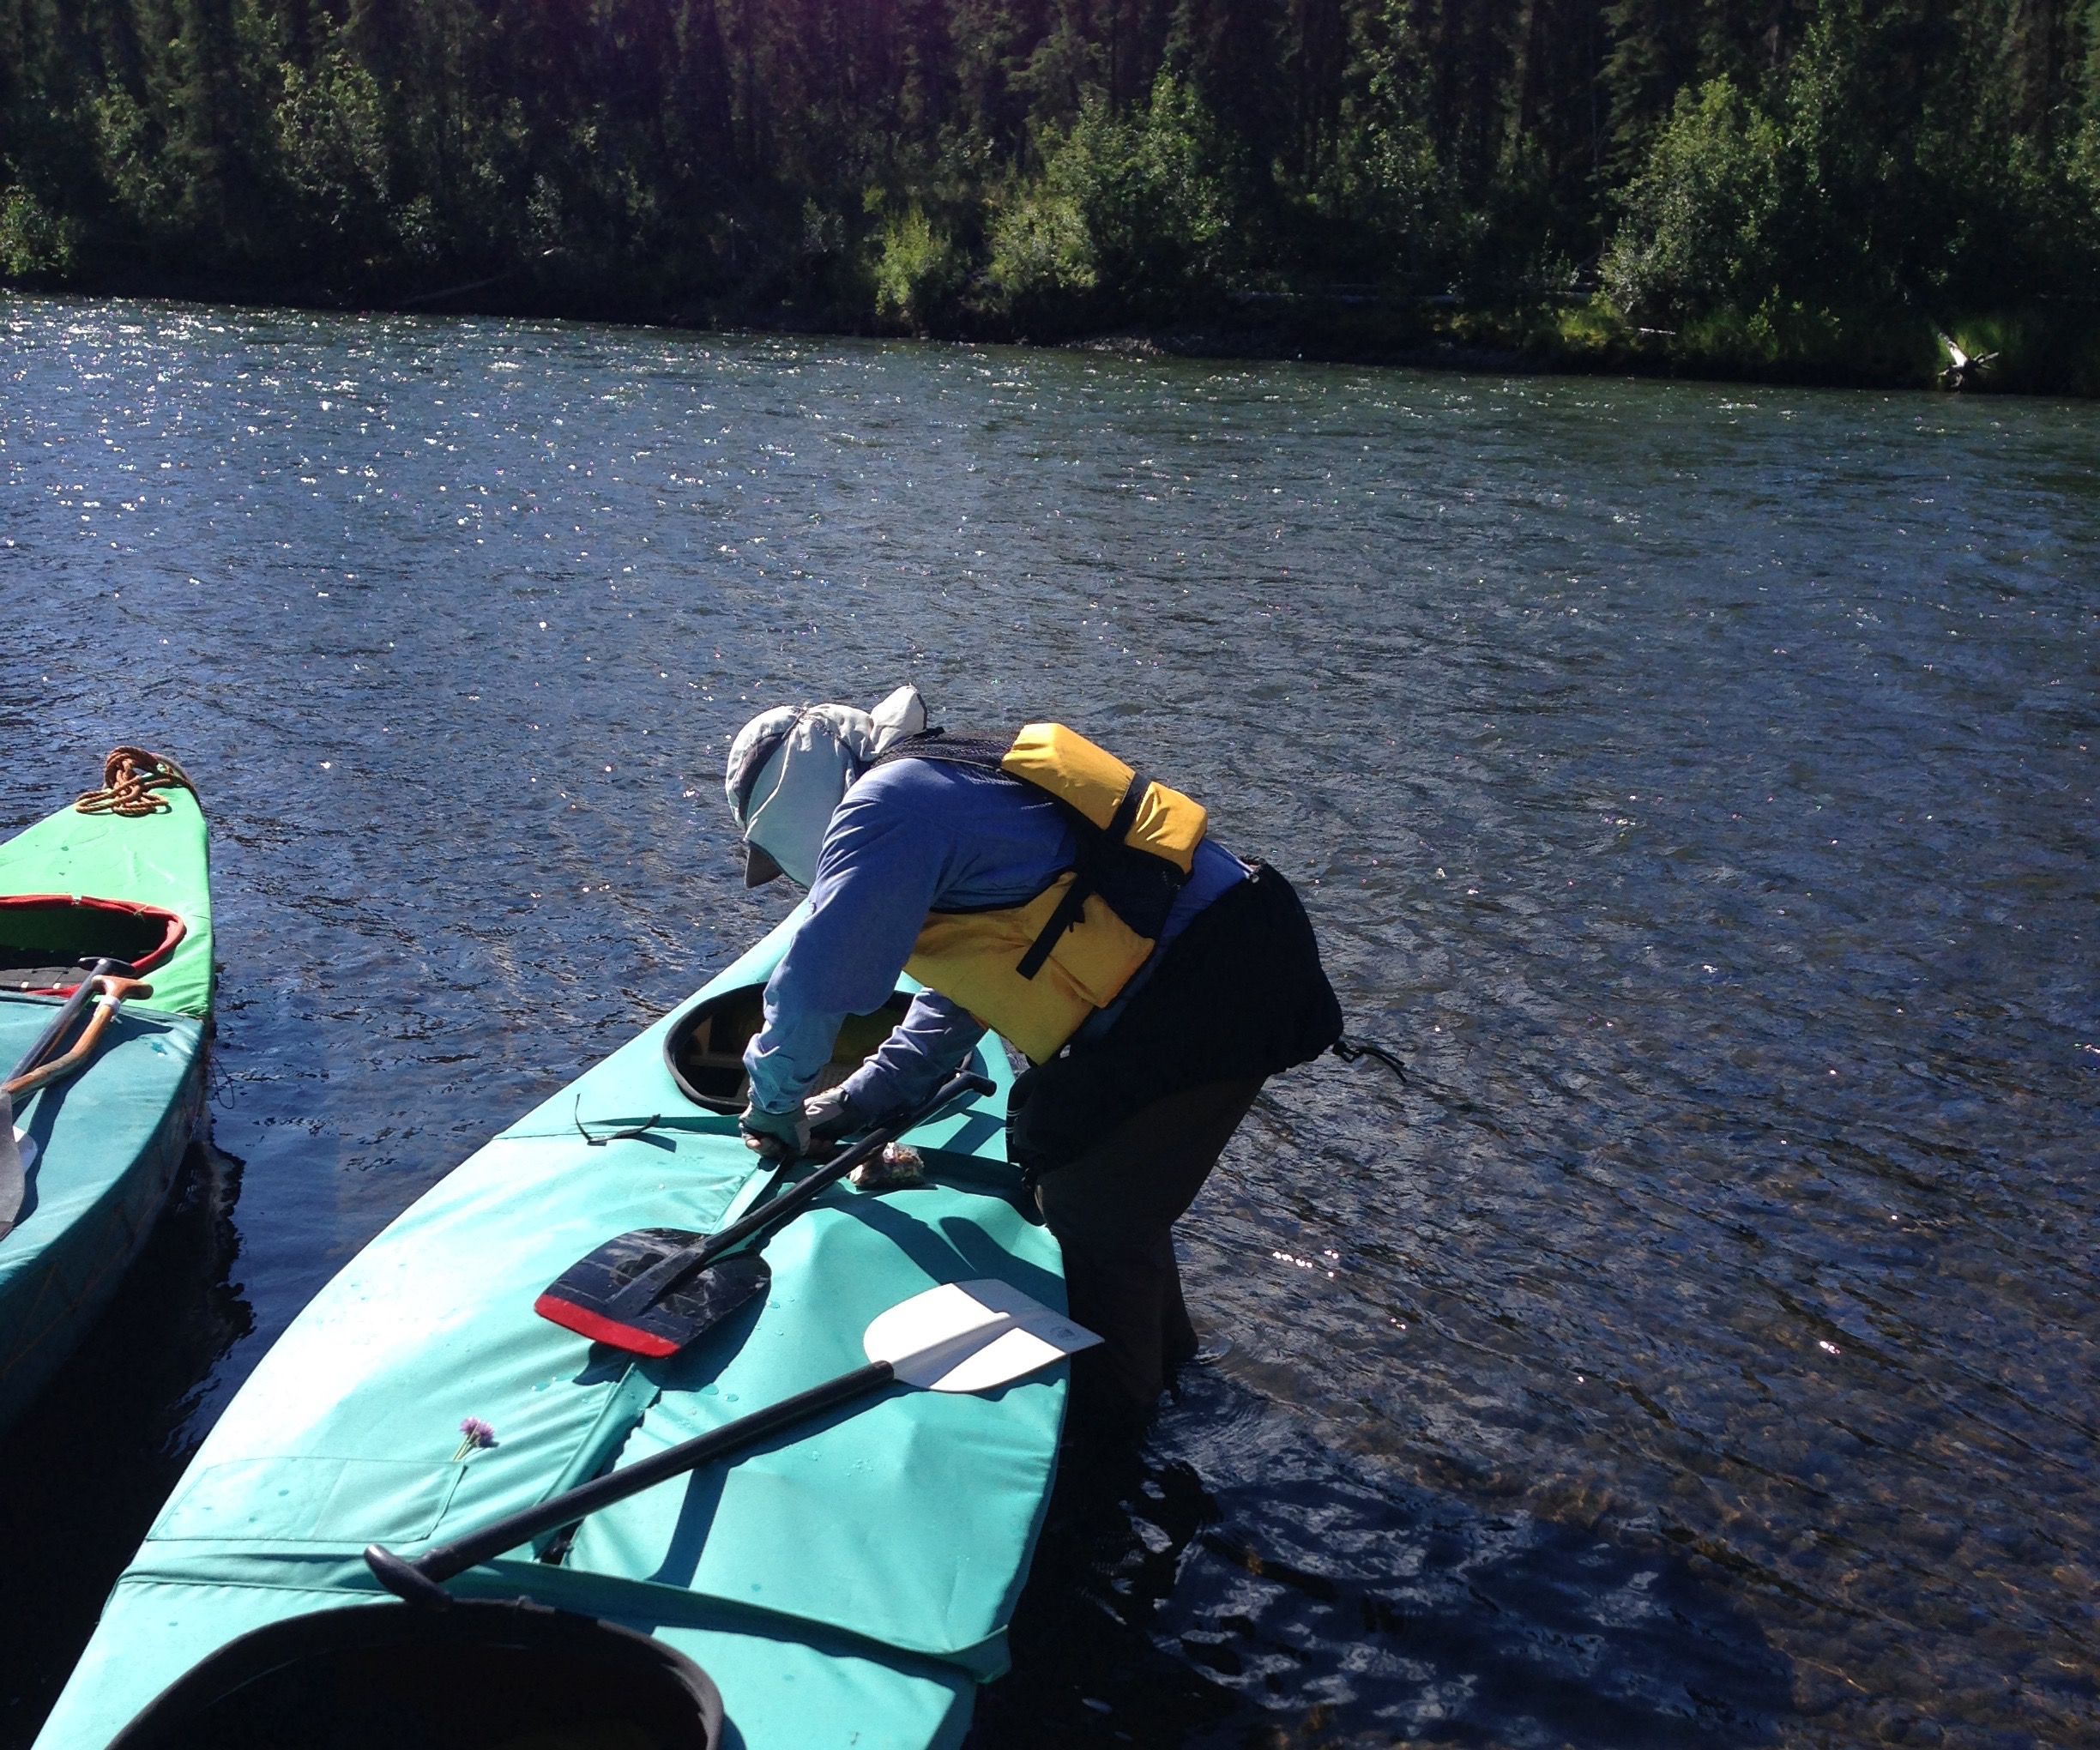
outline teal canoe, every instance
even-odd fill
[[[130,962],[153,991],[125,1004],[77,1070],[19,1099],[12,1122],[22,1137],[23,1192],[12,1226],[0,1238],[0,1427],[10,1422],[65,1360],[142,1246],[166,1201],[202,1109],[214,968],[206,819],[187,782],[167,782],[118,799],[129,812],[60,810],[0,846],[0,1077],[18,1063],[53,1022],[85,956]],[[119,775],[114,754],[105,779]]]
[[[519,1548],[451,1581],[449,1608],[401,1603],[380,1590],[361,1554],[374,1542],[412,1558],[593,1476],[630,1464],[863,1364],[862,1333],[881,1312],[939,1283],[995,1277],[1061,1311],[1062,1266],[1054,1239],[1029,1219],[1000,1121],[1011,1072],[995,1045],[978,1056],[995,1089],[911,1131],[927,1182],[881,1192],[839,1184],[763,1241],[770,1290],[675,1355],[650,1361],[612,1350],[534,1314],[534,1299],[581,1256],[640,1228],[713,1231],[793,1182],[740,1145],[739,1051],[789,930],[784,925],[681,1007],[484,1146],[377,1236],[299,1316],[227,1408],[126,1569],[37,1745],[49,1750],[202,1743],[487,1747],[492,1750],[830,1750],[955,1746],[965,1732],[977,1687],[1005,1669],[1005,1635],[1046,1510],[1063,1417],[1065,1367],[980,1396],[895,1390],[723,1464],[657,1484],[585,1520],[570,1542]],[[835,1074],[879,1042],[905,993],[884,1014],[849,1020],[835,1050]],[[469,1418],[492,1432],[492,1445],[461,1436]]]

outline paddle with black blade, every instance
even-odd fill
[[[669,1228],[637,1229],[609,1240],[569,1268],[536,1299],[534,1310],[542,1317],[591,1339],[628,1352],[656,1358],[673,1355],[725,1315],[724,1298],[704,1275],[727,1254],[784,1225],[849,1174],[916,1125],[929,1121],[959,1098],[993,1092],[994,1084],[982,1075],[962,1071],[953,1077],[921,1107],[872,1131],[787,1192],[711,1236]],[[729,1306],[741,1305],[751,1291],[739,1283],[728,1288]]]
[[[522,1511],[408,1560],[377,1544],[366,1548],[365,1560],[386,1590],[412,1602],[442,1606],[451,1602],[443,1583],[512,1548],[575,1524],[591,1513],[700,1466],[740,1455],[790,1427],[841,1406],[872,1397],[892,1385],[950,1393],[982,1393],[1019,1380],[1101,1341],[1099,1337],[997,1278],[933,1287],[885,1310],[866,1327],[863,1345],[869,1363]]]

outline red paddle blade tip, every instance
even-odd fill
[[[662,1260],[684,1250],[693,1237],[677,1230],[639,1230],[609,1241],[549,1284],[534,1304],[538,1315],[599,1343],[649,1359],[673,1356],[765,1291],[770,1274],[763,1258],[745,1253],[726,1257],[655,1297],[631,1292],[634,1282]]]
[[[537,1315],[595,1342],[606,1343],[631,1353],[653,1357],[667,1356],[677,1353],[680,1345],[656,1334],[609,1318],[598,1312],[556,1297],[551,1290],[540,1294],[534,1306]]]

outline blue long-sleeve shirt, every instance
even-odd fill
[[[1076,834],[1058,803],[1035,789],[956,763],[913,759],[880,766],[852,785],[828,824],[804,919],[766,987],[763,1027],[744,1053],[755,1105],[771,1112],[792,1111],[827,1061],[844,1017],[874,1011],[892,993],[929,911],[996,908],[1026,902],[1076,860]],[[985,1029],[960,1006],[931,992],[920,993],[893,1035],[845,1084],[858,1113],[876,1119],[923,1100],[969,1055]],[[1244,865],[1206,836],[1159,938],[1163,949],[1198,912],[1247,873]],[[1157,949],[1115,1005],[1089,1018],[1081,1033],[1106,1026],[1157,963]]]

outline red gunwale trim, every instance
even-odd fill
[[[594,1341],[611,1343],[626,1351],[655,1358],[677,1354],[679,1346],[653,1334],[610,1319],[545,1292],[534,1303],[536,1314]]]
[[[163,938],[156,947],[130,962],[141,974],[164,962],[187,934],[187,924],[178,914],[146,903],[63,894],[0,895],[0,915],[11,909],[49,909],[60,908],[105,912],[160,921],[164,928]],[[26,994],[68,996],[78,987],[76,983],[21,988]]]

